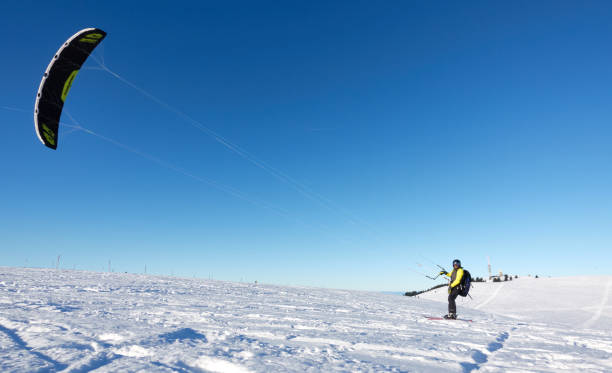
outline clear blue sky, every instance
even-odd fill
[[[215,279],[375,290],[414,290],[435,284],[416,272],[437,273],[433,262],[447,266],[456,257],[475,275],[484,276],[489,255],[495,271],[546,276],[611,273],[612,243],[612,5],[608,2],[529,1],[427,2],[418,1],[162,2],[3,1],[0,7],[0,40],[2,45],[0,106],[3,140],[0,149],[0,266],[51,266],[61,254],[61,267],[105,271],[110,259],[113,271],[143,272]],[[45,148],[34,134],[32,110],[38,85],[51,56],[68,37],[85,27],[99,27],[109,34],[77,76],[66,102],[58,151]]]

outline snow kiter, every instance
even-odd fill
[[[96,28],[87,28],[78,32],[68,39],[59,49],[50,62],[43,76],[37,93],[34,111],[34,117],[35,129],[38,137],[43,144],[52,149],[56,149],[57,147],[60,118],[64,103],[73,82],[82,65],[95,48],[106,36],[105,32]]]

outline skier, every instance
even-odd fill
[[[444,270],[440,272],[440,275],[450,276],[450,282],[448,290],[449,295],[448,298],[449,305],[448,306],[448,314],[443,317],[446,319],[456,319],[456,304],[455,300],[459,294],[460,290],[460,286],[464,271],[458,258],[453,261],[453,270],[449,273]]]

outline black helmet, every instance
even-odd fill
[[[454,261],[453,259],[453,267],[455,264],[458,265],[458,267],[461,267],[461,261],[459,259],[455,259]]]

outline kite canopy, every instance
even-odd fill
[[[57,149],[59,123],[63,106],[73,81],[85,60],[106,35],[105,31],[95,28],[87,28],[78,32],[68,39],[59,49],[49,64],[41,81],[36,100],[34,111],[34,120],[36,133],[43,144],[52,149]]]

